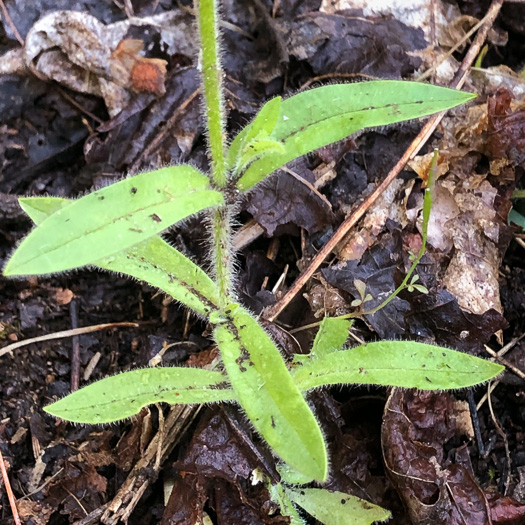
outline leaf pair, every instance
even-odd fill
[[[426,390],[436,390],[468,387],[488,380],[500,374],[504,367],[467,354],[417,342],[387,341],[367,344],[348,350],[341,350],[347,338],[349,321],[325,318],[317,335],[311,353],[306,356],[297,356],[290,376],[275,345],[261,327],[242,307],[234,305],[214,331],[228,374],[188,368],[161,368],[131,371],[96,382],[47,407],[46,411],[60,418],[83,423],[102,423],[118,420],[138,413],[143,406],[161,401],[184,404],[237,401],[242,405],[252,423],[282,459],[311,479],[326,479],[326,451],[318,425],[301,393],[319,387],[337,384],[352,384],[389,385]],[[228,385],[228,377],[234,385],[232,390]]]
[[[222,193],[213,189],[207,176],[188,165],[165,168],[131,177],[91,193],[76,201],[70,203],[49,216],[45,217],[45,209],[39,217],[41,224],[26,237],[3,269],[6,276],[44,274],[76,268],[113,255],[141,242],[165,230],[173,224],[209,207],[222,204],[224,200]]]
[[[215,328],[215,336],[234,391],[211,390],[228,380],[218,372],[189,369],[153,369],[133,371],[94,384],[53,405],[52,413],[65,419],[89,423],[100,423],[118,420],[136,414],[143,406],[160,401],[190,403],[238,400],[255,427],[281,457],[298,468],[303,468],[314,479],[325,479],[327,472],[326,450],[320,429],[311,411],[294,383],[276,346],[256,321],[243,308],[233,305],[223,315],[211,315],[211,320],[224,321]],[[216,286],[202,270],[159,237],[155,236],[105,258],[90,262],[99,267],[133,276],[161,289],[205,317],[217,312],[218,300]],[[36,223],[43,223],[57,214],[67,215],[72,205],[66,199],[48,198],[29,198],[21,200],[22,207]]]
[[[26,254],[38,253],[40,262],[48,265],[49,271],[56,271],[57,266],[72,268],[88,263],[103,269],[131,276],[165,292],[200,315],[206,317],[216,310],[219,299],[216,285],[203,270],[157,235],[141,240],[146,232],[134,232],[128,237],[107,238],[113,219],[98,217],[98,230],[91,234],[92,239],[86,239],[86,246],[93,245],[88,259],[87,252],[78,253],[71,250],[77,235],[81,235],[80,229],[84,227],[84,223],[75,219],[88,216],[92,200],[85,200],[91,194],[78,201],[52,197],[32,197],[19,199],[20,205],[38,227],[22,243],[4,271],[10,273],[9,266],[17,269],[10,274],[18,274],[19,265],[27,269]],[[49,252],[40,240],[50,233],[57,223],[61,225],[71,225],[60,249]],[[122,221],[138,221],[143,214],[144,201],[131,202],[120,215]],[[144,175],[124,180],[132,195],[137,195],[142,186],[150,184]],[[111,201],[114,185],[97,191],[97,201]],[[176,201],[174,207],[179,215],[191,209],[182,196],[182,205]],[[204,201],[221,195],[205,186],[203,190]],[[171,168],[176,174],[186,175],[187,171],[186,166]],[[165,225],[154,219],[157,229],[166,229]],[[150,172],[149,176],[154,180],[158,172]],[[104,253],[109,255],[99,258]]]

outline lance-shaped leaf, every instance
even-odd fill
[[[331,353],[320,359],[313,360],[295,369],[293,373],[296,384],[302,391],[321,386],[337,384],[367,384],[413,388],[424,390],[443,390],[469,387],[489,380],[499,375],[505,369],[501,365],[464,353],[427,344],[410,341],[383,341],[366,344],[349,350]]]
[[[281,515],[290,518],[290,525],[306,525],[306,521],[302,519],[285,490],[284,486],[280,483],[274,485],[269,484],[268,489],[272,500],[279,505]]]
[[[205,317],[217,308],[219,301],[217,288],[215,284],[205,272],[189,259],[158,236],[154,236],[134,246],[105,258],[93,262],[92,264],[100,268],[131,276],[160,289],[178,301]],[[42,222],[49,216],[68,205],[70,201],[66,199],[51,197],[31,197],[19,199],[19,203],[24,210],[37,225]]]
[[[79,267],[127,248],[163,231],[173,224],[203,209],[223,203],[223,194],[211,188],[208,178],[191,166],[185,165],[165,168],[131,177],[87,195],[58,211],[46,219],[25,238],[4,269],[4,275],[29,275],[50,273]]]
[[[331,492],[325,489],[307,488],[296,489],[286,488],[285,491],[292,501],[301,507],[319,521],[325,525],[370,525],[374,523],[388,520],[392,516],[389,511],[360,498],[341,492]]]
[[[279,142],[285,147],[283,152],[272,152],[259,158],[255,156],[252,162],[238,181],[237,186],[240,191],[248,190],[274,171],[288,162],[314,150],[340,140],[364,128],[385,125],[401,121],[420,117],[453,107],[471,100],[476,95],[422,83],[397,81],[373,81],[361,83],[329,85],[302,92],[281,102],[278,120],[269,138]],[[260,113],[266,110],[264,105]]]
[[[293,357],[295,362],[305,364],[312,360],[323,357],[327,354],[336,351],[341,350],[345,343],[348,337],[348,331],[353,321],[336,317],[325,317],[322,322],[317,333],[310,354],[297,354]]]
[[[351,325],[352,321],[344,319],[325,317],[322,322],[313,344],[311,354],[314,358],[320,358],[330,353],[341,350],[345,343],[348,337],[348,332]]]
[[[275,97],[263,105],[263,106],[251,123],[238,133],[228,149],[227,164],[229,170],[236,170],[241,167],[246,161],[241,161],[244,152],[246,154],[247,146],[255,141],[269,137],[278,121],[282,99],[281,97]]]
[[[230,401],[234,400],[233,391],[227,388],[227,378],[220,372],[191,368],[160,367],[142,369],[126,372],[97,381],[70,394],[64,398],[48,406],[44,410],[50,414],[72,422],[91,424],[98,424],[112,422],[124,419],[139,413],[142,407],[159,402],[165,402],[173,404],[194,404]]]
[[[277,347],[259,324],[243,308],[232,305],[229,312],[225,312],[231,320],[218,325],[215,330],[215,337],[232,386],[239,402],[252,423],[272,448],[274,452],[294,468],[316,480],[325,480],[327,475],[327,454],[321,430],[310,408],[296,386]]]

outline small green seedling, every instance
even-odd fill
[[[231,220],[238,198],[291,160],[342,139],[359,130],[424,116],[470,101],[475,95],[415,82],[389,81],[327,85],[282,100],[279,96],[266,103],[255,118],[227,146],[217,27],[217,0],[195,1],[201,47],[201,64],[211,171],[209,176],[188,165],[172,166],[134,176],[73,201],[49,197],[20,198],[20,204],[37,226],[22,242],[3,270],[6,276],[46,274],[88,266],[128,275],[160,289],[212,324],[225,373],[180,367],[136,370],[110,377],[83,388],[46,408],[46,412],[70,421],[85,423],[104,423],[130,417],[146,405],[157,402],[184,403],[237,402],[276,455],[309,480],[326,481],[329,463],[323,434],[306,398],[309,390],[327,385],[352,383],[387,385],[423,389],[452,389],[468,387],[488,380],[500,374],[502,366],[465,354],[415,342],[378,342],[343,351],[351,321],[340,319],[324,319],[309,356],[297,356],[289,370],[278,348],[256,319],[235,301],[232,270]],[[176,223],[205,209],[210,216],[213,271],[211,276],[162,239],[161,234]],[[287,498],[322,520],[317,492],[309,488],[307,494],[286,488]]]
[[[331,492],[326,489],[299,487],[309,482],[303,476],[287,466],[278,466],[278,470],[281,477],[281,482],[268,487],[272,500],[278,504],[282,515],[290,518],[291,525],[307,525],[297,511],[296,506],[300,507],[318,521],[326,525],[345,525],[349,523],[356,525],[370,525],[374,523],[387,521],[392,517],[389,511],[355,496],[337,491]]]

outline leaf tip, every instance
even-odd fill
[[[21,275],[21,274],[16,271],[16,265],[14,269],[13,266],[12,262],[12,258],[8,260],[2,271],[2,275],[6,277],[11,277]]]

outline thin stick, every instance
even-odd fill
[[[469,389],[467,392],[467,396],[470,414],[476,440],[478,448],[479,455],[484,458],[485,452],[485,448],[482,437],[477,409],[474,397],[473,389]]]
[[[78,335],[74,335],[72,338],[71,361],[71,369],[70,382],[71,391],[76,391],[79,387],[80,361],[80,344]],[[70,313],[72,329],[78,329],[78,308],[77,303],[74,298],[70,303]]]
[[[495,358],[495,359],[520,378],[525,380],[525,373],[497,353],[495,352],[486,345],[485,346],[485,351]]]
[[[13,493],[10,482],[4,462],[3,455],[0,449],[0,468],[6,491],[13,516],[13,520],[16,525],[21,525],[21,523],[17,509],[16,504],[16,500]]]
[[[123,327],[139,327],[139,323],[125,322],[118,322],[114,323],[109,323],[96,325],[80,328],[62,331],[57,332],[17,342],[0,349],[0,358],[7,353],[10,353],[14,350],[28,345],[34,343],[51,340],[70,337],[87,333],[90,333],[107,329]]]
[[[3,0],[0,0],[0,7],[1,9],[6,22],[9,26],[13,32],[16,38],[22,46],[25,46],[25,42],[18,30],[12,21],[12,20],[5,5]]]
[[[498,420],[494,412],[492,404],[492,400],[491,395],[488,395],[488,401],[489,411],[497,432],[502,438],[504,443],[505,453],[507,462],[506,475],[504,482],[503,480],[504,488],[503,493],[506,497],[510,483],[511,479],[511,469],[512,465],[508,440],[506,434],[500,425]]]
[[[334,249],[350,230],[363,216],[369,208],[389,186],[402,170],[408,161],[416,155],[428,140],[442,119],[446,112],[440,112],[431,117],[397,163],[369,197],[343,222],[333,236],[314,258],[308,267],[296,280],[285,295],[272,307],[267,312],[266,319],[273,322],[300,291]],[[451,88],[460,89],[464,84],[467,78],[469,69],[474,61],[481,48],[492,25],[500,10],[504,0],[493,0],[485,18],[485,23],[479,31],[450,85]]]

